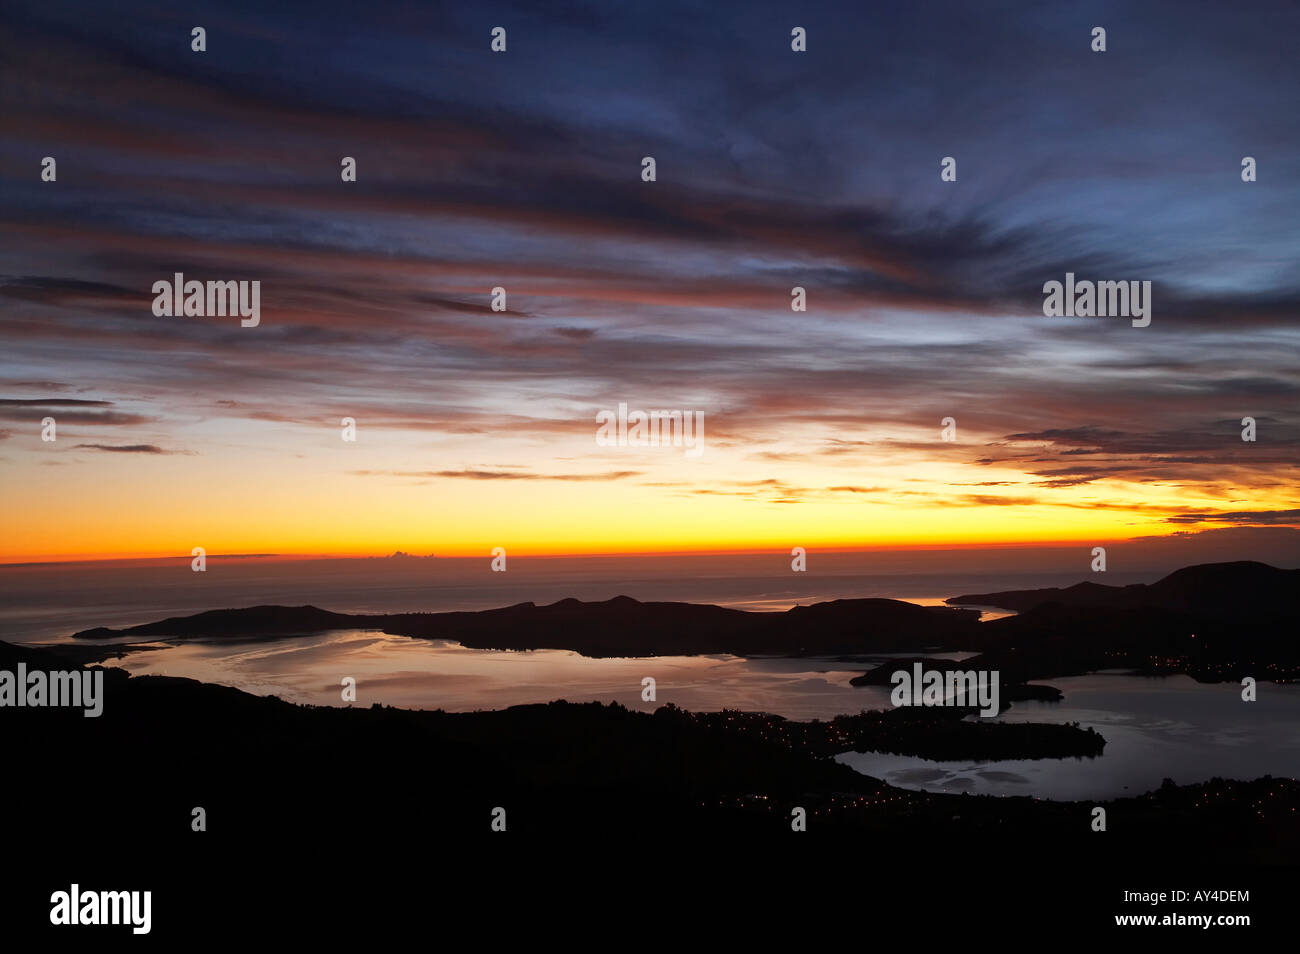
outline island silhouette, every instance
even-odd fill
[[[817,831],[853,833],[880,847],[944,842],[1029,854],[1050,843],[1083,862],[1145,857],[1288,861],[1300,831],[1300,783],[1293,779],[1213,780],[1093,804],[905,790],[855,771],[833,757],[848,751],[893,752],[937,759],[1088,758],[1105,749],[1103,734],[1073,724],[980,722],[962,708],[899,709],[802,722],[760,712],[693,713],[668,704],[649,714],[615,704],[554,702],[472,713],[300,705],[223,686],[106,668],[103,716],[91,720],[72,710],[25,708],[8,712],[7,757],[23,767],[26,800],[17,841],[64,829],[88,801],[137,843],[173,844],[195,805],[240,837],[290,843],[335,839],[401,839],[413,816],[436,820],[441,841],[487,838],[490,810],[505,806],[511,831],[566,838],[786,831],[795,806],[815,815]],[[1018,604],[1020,615],[981,623],[972,609],[915,606],[891,600],[840,600],[768,614],[681,603],[643,603],[623,597],[601,602],[528,603],[477,613],[348,615],[315,608],[266,606],[212,611],[124,628],[82,630],[78,641],[44,648],[0,643],[0,669],[68,669],[130,650],[105,638],[286,639],[327,628],[370,626],[418,638],[456,639],[471,647],[569,648],[595,655],[720,652],[781,654],[974,651],[960,668],[1002,668],[1008,701],[1059,698],[1060,690],[1028,680],[1160,657],[1166,670],[1222,679],[1248,668],[1260,679],[1282,678],[1297,666],[1292,589],[1297,573],[1255,563],[1190,567],[1149,586],[955,596],[954,603]],[[1092,839],[1086,816],[1099,804],[1125,838]],[[903,659],[867,671],[854,682],[873,683]]]

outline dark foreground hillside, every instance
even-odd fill
[[[5,772],[0,797],[6,875],[0,878],[0,931],[13,950],[189,950],[196,939],[302,947],[318,937],[330,950],[355,937],[363,950],[400,949],[399,937],[447,938],[453,926],[499,940],[503,931],[541,937],[693,928],[736,939],[770,932],[773,914],[795,926],[815,915],[856,921],[863,910],[891,932],[929,924],[964,926],[1024,938],[1116,930],[1114,915],[1157,910],[1123,900],[1126,891],[1170,887],[1248,890],[1250,902],[1163,905],[1157,912],[1250,913],[1261,926],[1285,924],[1300,838],[1300,784],[1292,780],[1214,781],[1106,803],[1107,832],[1092,831],[1093,804],[907,792],[867,778],[818,754],[842,730],[887,746],[896,726],[877,717],[835,726],[687,713],[667,707],[647,715],[613,705],[553,703],[479,714],[305,707],[183,679],[136,677],[106,669],[104,714],[88,720],[77,710],[0,708]],[[148,937],[122,927],[51,926],[51,898],[74,884],[98,890],[149,890],[154,914]],[[0,668],[70,669],[76,664],[52,653],[0,644]],[[791,830],[793,807],[806,810],[807,831]],[[191,830],[195,807],[206,809],[206,831]],[[506,809],[506,832],[490,828],[496,807]],[[949,744],[956,724],[944,719],[937,741]]]
[[[613,705],[555,703],[476,713],[308,707],[184,679],[133,676],[107,669],[103,715],[85,719],[78,709],[0,708],[10,782],[5,788],[4,815],[13,839],[74,843],[88,831],[129,843],[133,852],[205,838],[246,845],[401,842],[419,831],[447,845],[502,837],[490,829],[493,808],[505,808],[508,833],[521,838],[560,839],[571,845],[617,838],[791,837],[790,810],[807,809],[809,838],[837,837],[846,850],[918,844],[984,843],[1002,852],[1038,852],[1046,840],[1081,861],[1147,855],[1292,861],[1300,833],[1300,784],[1293,781],[1216,782],[1107,803],[1108,832],[1091,831],[1091,805],[981,796],[925,794],[891,788],[825,758],[826,736],[791,722],[778,734],[749,717],[729,728],[727,719],[701,718],[668,706],[648,715]],[[0,644],[0,668],[68,669],[72,665],[51,652]],[[194,807],[206,809],[207,833],[190,831]]]

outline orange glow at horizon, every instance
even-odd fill
[[[153,500],[150,506],[123,507],[121,497],[106,508],[97,496],[53,507],[47,490],[25,489],[6,523],[0,563],[177,557],[200,545],[208,554],[359,557],[384,556],[394,552],[451,557],[484,556],[498,545],[517,556],[617,555],[778,551],[794,546],[843,551],[1097,543],[1171,534],[1188,528],[1163,522],[1163,514],[1113,505],[1094,511],[1081,504],[930,506],[910,503],[809,500],[793,504],[713,495],[666,499],[656,488],[577,485],[530,487],[528,494],[495,495],[503,488],[446,481],[433,501],[428,487],[389,487],[381,497],[354,502],[346,492],[315,497],[286,488],[277,493],[264,489],[252,499],[187,500],[136,489]]]
[[[412,439],[374,440],[373,446],[342,446],[333,431],[284,434],[271,428],[259,443],[238,445],[203,440],[204,455],[94,455],[36,445],[0,473],[0,493],[6,501],[0,563],[175,557],[202,546],[207,554],[382,556],[398,550],[417,555],[482,556],[499,546],[518,556],[777,551],[798,547],[845,550],[1100,543],[1232,525],[1212,519],[1232,499],[1249,499],[1249,510],[1290,507],[1287,484],[1262,480],[1259,487],[1100,478],[1077,486],[1045,488],[1017,468],[929,458],[904,449],[852,464],[803,460],[766,466],[757,475],[748,448],[716,447],[698,461],[673,453],[594,452],[590,429],[579,438],[549,443],[544,456],[523,438],[502,438],[488,468],[459,470],[482,457],[482,438],[429,450]],[[1190,511],[1208,515],[1192,524],[1169,521]]]

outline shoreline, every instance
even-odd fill
[[[478,819],[493,805],[509,804],[513,828],[560,833],[581,804],[584,829],[595,831],[758,831],[787,829],[790,806],[805,807],[816,830],[855,832],[879,842],[909,836],[992,838],[1006,850],[1035,850],[1045,838],[1078,843],[1083,852],[1101,848],[1088,823],[1094,806],[1106,807],[1115,828],[1137,826],[1144,839],[1109,842],[1107,851],[1147,851],[1153,840],[1181,852],[1203,851],[1205,844],[1185,837],[1192,812],[1198,825],[1210,825],[1224,858],[1294,863],[1286,845],[1299,824],[1300,781],[1268,777],[1165,787],[1138,796],[1087,803],[982,795],[937,794],[897,788],[768,734],[777,721],[748,718],[743,726],[665,706],[646,714],[614,704],[556,702],[475,713],[422,712],[381,706],[339,708],[298,705],[186,679],[140,676],[106,668],[104,715],[90,721],[65,710],[16,709],[11,756],[28,769],[30,818],[47,825],[77,809],[84,796],[81,777],[117,779],[95,796],[101,810],[136,828],[143,840],[166,840],[173,825],[184,827],[191,804],[200,804],[243,838],[313,837],[324,829],[359,837],[401,837],[406,815],[386,809],[392,797],[419,792],[420,810],[440,817]],[[19,658],[52,668],[69,662],[52,653],[0,644],[0,668]],[[269,790],[283,809],[270,811],[261,794]],[[129,751],[131,771],[112,771]],[[81,754],[73,764],[63,757],[70,744]],[[476,822],[456,837],[476,838]],[[129,750],[109,741],[132,739]]]

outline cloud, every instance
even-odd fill
[[[1023,20],[968,18],[958,2],[807,12],[819,46],[814,71],[801,56],[771,57],[771,5],[746,15],[667,2],[651,11],[627,4],[529,14],[529,43],[493,61],[493,82],[475,80],[484,55],[475,8],[377,15],[363,45],[275,10],[227,13],[219,29],[232,40],[217,60],[177,55],[171,17],[128,1],[128,17],[88,4],[0,12],[0,57],[8,89],[4,188],[0,382],[13,395],[76,391],[52,381],[93,381],[99,399],[0,400],[0,421],[140,428],[101,450],[189,444],[191,425],[292,454],[347,415],[384,440],[590,436],[592,410],[621,400],[706,411],[711,445],[740,459],[711,473],[709,491],[787,502],[823,495],[870,505],[890,478],[867,467],[944,468],[938,487],[962,467],[1007,469],[969,487],[1032,485],[1050,503],[1086,485],[1172,481],[1191,488],[1283,493],[1300,459],[1300,375],[1294,361],[1300,282],[1277,254],[1300,243],[1300,198],[1285,167],[1246,188],[1218,157],[1150,147],[1168,141],[1255,142],[1261,154],[1289,155],[1295,136],[1292,59],[1284,57],[1300,13],[1280,7],[1250,18],[1207,8],[1170,39],[1180,6],[1156,1],[1125,13],[1136,35],[1160,36],[1151,64],[1094,71],[1091,58],[1063,54],[1071,16],[1048,7]],[[1081,276],[1155,281],[1152,327],[1042,317],[1041,284],[1071,271]],[[150,287],[173,274],[263,281],[263,324],[152,316]],[[455,468],[466,457],[436,456],[427,471],[374,470],[373,475],[484,481],[629,480],[641,471],[587,474],[540,451],[529,471]],[[939,183],[933,129],[962,144],[960,187]],[[53,189],[18,160],[25,153],[81,156]],[[386,144],[360,159],[358,182],[340,184],[335,156],[356,153],[355,143]],[[972,494],[957,505],[1006,506],[1038,499]],[[660,159],[660,182],[640,182],[639,158],[652,149]],[[1258,443],[1240,442],[1238,416],[1259,421]],[[1090,116],[1062,147],[1060,116]],[[939,442],[940,419],[957,417],[960,441]],[[511,312],[490,311],[490,289],[507,287]],[[809,311],[790,312],[791,286],[808,289]],[[696,57],[700,29],[729,41]],[[891,42],[864,62],[859,51],[884,34]],[[340,55],[336,72],[315,68],[327,50]],[[799,476],[754,483],[745,476],[793,471]]]
[[[0,399],[0,407],[39,407],[44,408],[67,407],[110,407],[114,402],[101,400],[59,399],[52,398],[50,399]]]
[[[1028,496],[1011,496],[1005,497],[993,495],[973,494],[967,494],[957,498],[960,504],[970,506],[1030,506],[1043,502],[1037,498]]]
[[[156,419],[151,416],[117,411],[77,410],[76,408],[88,405],[92,407],[112,404],[112,402],[68,402],[26,402],[0,403],[0,420],[19,422],[38,422],[47,416],[53,416],[60,425],[74,424],[88,426],[133,426],[151,423]]]
[[[87,443],[81,443],[73,446],[77,449],[86,449],[117,453],[148,454],[166,455],[171,454],[190,454],[195,453],[190,451],[181,451],[165,450],[153,444],[111,445]]]
[[[1238,511],[1185,513],[1166,517],[1165,522],[1183,524],[1216,523],[1257,526],[1300,526],[1300,509],[1269,511]]]
[[[494,470],[393,471],[362,471],[352,471],[352,474],[362,476],[387,476],[431,478],[463,479],[480,481],[489,480],[515,480],[596,481],[619,480],[639,476],[643,473],[639,471],[613,471],[590,474],[547,474]]]

